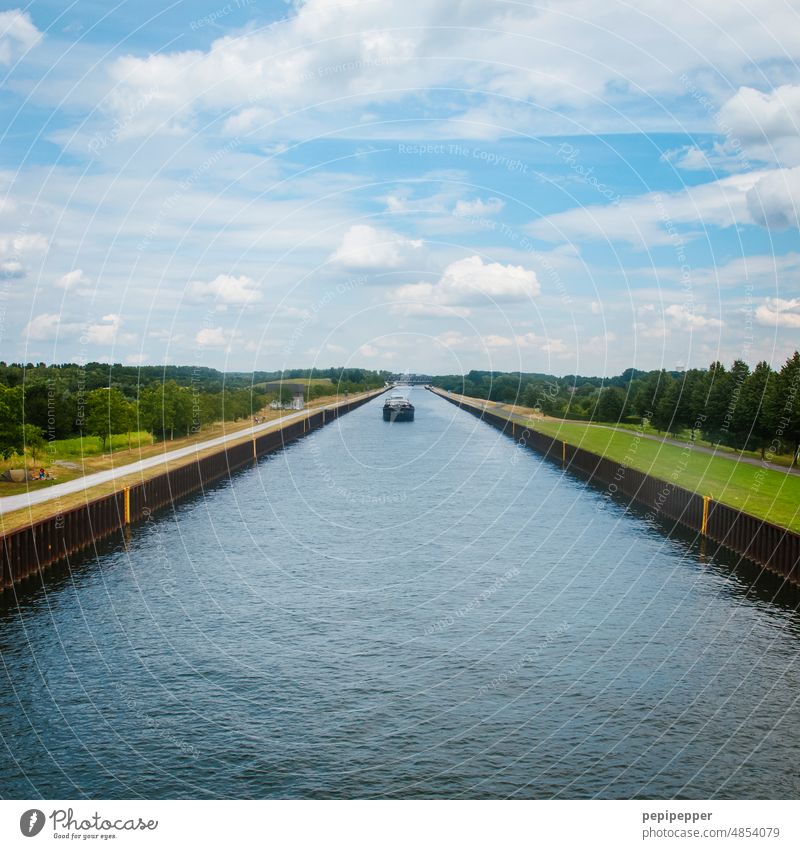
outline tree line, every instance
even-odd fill
[[[98,363],[50,365],[44,364],[8,364],[0,361],[0,453],[5,457],[28,448],[34,452],[47,441],[85,435],[101,437],[104,449],[108,436],[148,430],[157,440],[189,435],[214,422],[239,420],[251,417],[273,399],[285,401],[286,391],[268,392],[260,384],[271,380],[293,378],[329,378],[332,382],[326,385],[312,384],[306,389],[306,400],[336,393],[356,392],[384,385],[384,374],[360,369],[295,370],[291,372],[224,373],[210,368],[177,366],[155,367],[131,367]]]
[[[777,371],[763,360],[752,368],[739,358],[728,369],[718,360],[707,368],[678,371],[628,369],[618,376],[607,378],[479,371],[433,379],[434,385],[473,397],[533,408],[548,416],[605,423],[646,423],[660,432],[677,435],[683,433],[737,449],[773,453],[791,453],[796,465],[800,446],[800,354],[796,351]]]

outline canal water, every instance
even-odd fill
[[[410,393],[417,410],[415,423],[384,423],[379,398],[220,485],[135,527],[126,546],[112,544],[6,603],[0,614],[0,792],[4,797],[245,798],[285,797],[550,798],[625,797],[798,797],[800,751],[800,626],[796,595],[777,593],[777,581],[764,577],[752,588],[757,571],[704,551],[689,539],[671,539],[659,528],[471,416],[420,388]]]

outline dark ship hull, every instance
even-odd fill
[[[384,406],[383,411],[383,417],[384,421],[397,422],[406,422],[414,420],[414,407],[409,404],[407,408],[397,408]]]
[[[414,407],[403,395],[393,395],[388,398],[385,403],[383,409],[383,417],[384,421],[395,422],[406,422],[414,420]]]

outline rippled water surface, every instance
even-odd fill
[[[115,544],[24,593],[0,612],[0,793],[6,797],[796,797],[800,788],[800,684],[797,597],[767,578],[751,589],[756,572],[649,524],[475,418],[421,389],[414,389],[415,423],[383,423],[379,398],[219,486],[134,528],[126,548]]]

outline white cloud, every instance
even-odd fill
[[[762,92],[749,87],[742,87],[723,106],[720,111],[720,118],[730,125],[732,131],[746,140],[772,139],[788,136],[796,137],[800,132],[800,85],[783,85],[769,92]]]
[[[197,332],[195,339],[196,343],[201,346],[215,348],[228,346],[228,337],[221,327],[215,328],[204,328]]]
[[[694,310],[685,304],[674,304],[667,306],[664,310],[664,314],[671,319],[676,329],[687,330],[704,329],[722,326],[722,321],[718,319],[705,317]]]
[[[747,193],[747,205],[753,220],[765,227],[779,229],[798,228],[798,200],[800,200],[800,166],[789,169],[779,169],[768,173],[760,178]]]
[[[13,260],[2,260],[0,263],[0,277],[13,279],[18,278],[23,278],[26,274],[24,266],[19,261]]]
[[[507,337],[495,334],[488,334],[482,338],[486,347],[491,348],[511,347],[513,344],[513,340]]]
[[[597,335],[591,337],[581,346],[582,352],[589,355],[606,357],[609,353],[609,346],[613,345],[617,340],[617,335],[612,331],[606,331],[605,333]]]
[[[107,345],[130,341],[130,334],[120,334],[120,329],[122,325],[122,319],[120,315],[116,314],[108,314],[103,316],[100,323],[90,324],[86,329],[86,336],[89,343],[99,345]]]
[[[24,278],[27,273],[24,260],[27,262],[32,255],[40,254],[48,249],[48,241],[43,235],[36,233],[21,236],[17,235],[0,235],[0,277],[17,279]]]
[[[60,288],[70,291],[74,291],[80,294],[85,294],[91,291],[90,286],[90,281],[81,269],[75,269],[64,274],[56,280],[56,285]]]
[[[27,324],[23,331],[23,336],[31,340],[54,340],[57,336],[71,333],[78,326],[76,325],[62,323],[60,316],[56,314],[44,313],[36,316]]]
[[[800,278],[800,252],[790,252],[782,254],[761,254],[743,255],[724,263],[717,265],[691,267],[689,279],[684,276],[684,272],[679,265],[628,267],[627,272],[628,280],[640,282],[651,281],[657,285],[647,297],[665,297],[668,301],[673,297],[667,293],[686,286],[688,282],[697,287],[708,287],[715,290],[748,286],[766,291],[779,291],[784,288],[791,289],[794,280]],[[596,314],[600,314],[602,306],[598,303],[597,307],[590,308]],[[647,291],[639,288],[640,295]]]
[[[536,237],[549,241],[607,240],[611,242],[626,242],[643,248],[674,243],[674,235],[669,231],[676,225],[685,225],[705,229],[712,226],[722,228],[755,223],[748,194],[761,178],[771,172],[760,171],[733,175],[709,183],[688,187],[678,192],[655,192],[625,200],[618,204],[585,206],[548,216],[533,222],[527,229]]]
[[[640,116],[631,112],[631,96],[641,90],[655,100],[685,96],[685,79],[697,80],[705,67],[713,68],[719,78],[744,83],[757,78],[759,63],[800,59],[797,43],[785,35],[797,29],[797,12],[784,0],[760,0],[758,18],[744,13],[738,4],[719,5],[718,0],[698,0],[673,7],[666,18],[660,0],[643,0],[635,5],[608,0],[598,18],[596,0],[563,0],[559,5],[488,4],[483,0],[429,0],[425,3],[398,3],[387,0],[348,4],[345,14],[336,0],[294,0],[292,11],[278,26],[254,28],[215,40],[208,49],[124,57],[114,62],[110,73],[114,105],[124,115],[140,93],[158,87],[157,114],[169,123],[187,126],[198,112],[232,112],[231,125],[250,127],[259,122],[271,138],[283,131],[286,120],[297,119],[307,122],[354,120],[377,106],[409,98],[409,93],[452,83],[509,98],[524,98],[541,105],[541,119],[569,120],[568,107],[583,107],[582,127],[591,107],[623,127],[641,131]],[[486,113],[498,103],[485,100],[455,116],[448,130],[476,136],[510,125],[531,119],[516,103],[504,103],[512,124]],[[136,122],[139,132],[151,132],[147,122]],[[654,110],[642,107],[641,118],[652,118]],[[620,103],[629,108],[622,114],[614,108]]]
[[[667,151],[661,157],[662,161],[668,162],[683,170],[707,170],[712,167],[705,152],[696,146],[686,146],[679,148]]]
[[[406,315],[469,315],[469,306],[483,306],[493,302],[524,302],[539,294],[540,286],[535,272],[519,266],[496,263],[485,263],[476,255],[452,263],[445,269],[440,279],[435,283],[422,282],[401,286],[392,293],[396,310]]]
[[[0,254],[23,254],[40,253],[46,251],[48,247],[48,241],[45,236],[39,233],[33,233],[20,236],[18,235],[13,236],[9,235],[0,236]]]
[[[775,298],[767,298],[756,310],[756,319],[759,324],[775,327],[800,328],[800,298],[787,299]]]
[[[559,339],[550,339],[542,345],[541,350],[549,354],[562,355],[569,354],[569,351],[565,343]]]
[[[485,201],[479,198],[470,201],[460,200],[456,203],[453,214],[459,217],[487,216],[497,214],[503,209],[505,205],[504,201],[496,197],[491,197]]]
[[[722,107],[719,114],[719,123],[730,135],[729,143],[743,144],[748,154],[765,161],[776,161],[782,164],[800,164],[800,85],[788,84],[777,87],[769,92],[762,92],[747,86],[742,87]]]
[[[421,240],[410,240],[392,231],[373,227],[369,225],[353,225],[347,230],[339,247],[329,258],[332,262],[354,271],[362,271],[397,268],[405,263],[410,253],[424,244]]]
[[[566,354],[568,349],[561,339],[540,337],[533,333],[517,334],[506,336],[498,334],[466,335],[459,331],[449,330],[434,337],[435,342],[439,347],[467,352],[488,352],[506,350],[514,350],[537,351],[549,354]]]
[[[0,65],[9,66],[27,51],[38,43],[42,35],[32,22],[29,13],[18,9],[0,12]]]
[[[238,305],[256,302],[261,300],[262,296],[256,281],[246,276],[237,277],[221,274],[209,282],[196,281],[189,284],[188,292],[194,300],[215,299],[224,304],[233,304]]]
[[[743,256],[719,266],[695,269],[691,278],[699,285],[708,285],[716,287],[731,287],[749,284],[759,286],[773,287],[787,285],[787,281],[796,280],[800,274],[800,253],[790,252],[782,255],[768,254],[759,254]],[[675,280],[679,282],[679,271],[675,276]]]
[[[709,149],[703,149],[695,145],[685,146],[667,151],[661,156],[662,161],[668,162],[678,169],[688,171],[712,171],[732,173],[748,169],[747,160],[743,158],[741,150],[715,141]]]
[[[108,314],[103,316],[100,322],[85,325],[75,322],[65,321],[59,314],[43,313],[32,319],[24,329],[23,333],[28,339],[37,341],[74,338],[81,334],[89,344],[101,346],[129,344],[136,339],[135,334],[120,332],[123,322],[121,316],[114,314]]]
[[[525,334],[515,336],[515,343],[520,347],[536,347],[542,345],[542,341],[534,333],[530,332]]]
[[[149,359],[147,355],[142,353],[132,354],[125,357],[125,363],[132,365],[141,365],[147,363]]]

